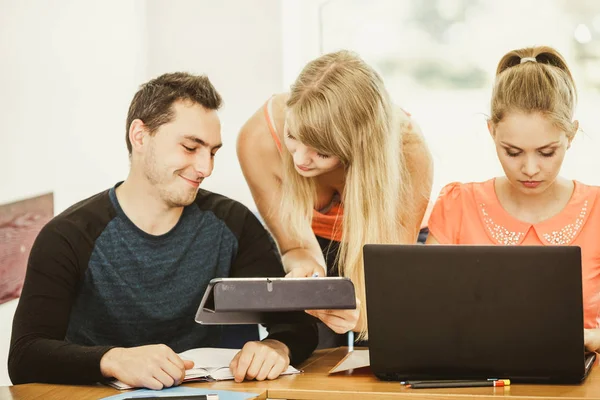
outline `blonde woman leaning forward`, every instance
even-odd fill
[[[351,330],[359,332],[359,339],[367,339],[366,312],[362,248],[365,243],[415,243],[430,195],[432,175],[432,164],[429,152],[419,131],[406,113],[392,105],[380,75],[355,54],[345,50],[321,56],[307,64],[292,86],[291,92],[275,95],[249,119],[242,129],[238,139],[238,156],[258,209],[276,240],[283,257],[283,263],[288,275],[296,277],[314,275],[339,275],[351,278],[355,285],[359,302],[356,310],[310,311],[338,335]],[[343,337],[322,331],[320,347],[343,345]]]
[[[430,235],[426,243],[459,244],[541,245],[578,245],[582,252],[582,266],[585,340],[586,348],[593,350],[600,349],[599,317],[600,313],[600,248],[598,240],[600,233],[600,188],[558,176],[566,153],[578,129],[578,122],[573,117],[576,101],[575,83],[565,61],[557,51],[548,47],[535,47],[511,51],[502,58],[499,64],[491,102],[491,117],[487,125],[496,146],[497,154],[506,175],[478,183],[452,183],[445,187],[437,201],[429,221]]]

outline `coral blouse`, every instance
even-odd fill
[[[600,328],[600,203],[597,199],[600,191],[599,187],[586,185],[574,180],[574,189],[571,199],[560,213],[544,221],[534,224],[521,221],[513,217],[501,206],[495,191],[494,179],[478,183],[452,183],[444,187],[437,200],[429,219],[430,234],[441,244],[523,245],[571,245],[580,247],[582,254],[582,266],[584,317],[584,328]]]

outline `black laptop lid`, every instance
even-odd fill
[[[535,381],[578,381],[584,377],[583,311],[582,306],[581,258],[580,247],[522,246],[481,246],[365,245],[364,250],[365,272],[371,368],[379,377],[397,379],[467,378],[508,378]]]

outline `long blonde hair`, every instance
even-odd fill
[[[511,51],[502,58],[497,68],[491,103],[491,122],[495,125],[499,123],[509,111],[539,112],[550,119],[556,126],[563,129],[570,138],[576,133],[573,122],[573,115],[577,99],[577,93],[573,78],[565,60],[559,52],[548,46],[525,48]]]
[[[350,278],[354,283],[361,306],[364,324],[358,337],[367,339],[366,310],[363,259],[363,245],[370,243],[401,243],[408,231],[398,213],[401,203],[409,208],[410,190],[401,149],[400,128],[400,118],[407,119],[394,110],[380,76],[357,55],[348,51],[339,51],[324,55],[308,63],[292,86],[287,105],[287,128],[299,141],[322,153],[339,157],[345,171],[345,187],[341,196],[344,210],[340,248],[336,261],[341,275]],[[289,227],[289,233],[297,238],[310,226],[316,199],[316,186],[313,178],[305,178],[295,171],[291,153],[283,151],[282,213],[284,226]]]

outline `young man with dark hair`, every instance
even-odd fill
[[[221,97],[206,77],[180,73],[164,74],[144,84],[134,97],[128,113],[126,139],[131,165],[127,179],[112,188],[74,205],[48,223],[40,233],[31,252],[23,291],[14,319],[8,366],[13,384],[32,382],[67,383],[89,383],[114,377],[131,386],[159,389],[179,384],[192,363],[181,359],[176,353],[192,348],[219,345],[221,327],[195,324],[194,315],[209,281],[216,277],[284,276],[281,260],[270,236],[253,214],[241,204],[225,197],[198,188],[212,172],[215,154],[221,146],[220,123],[217,111],[221,105]],[[269,336],[261,342],[248,342],[232,361],[231,368],[236,380],[277,378],[291,363],[303,362],[317,345],[316,325],[268,325]]]

